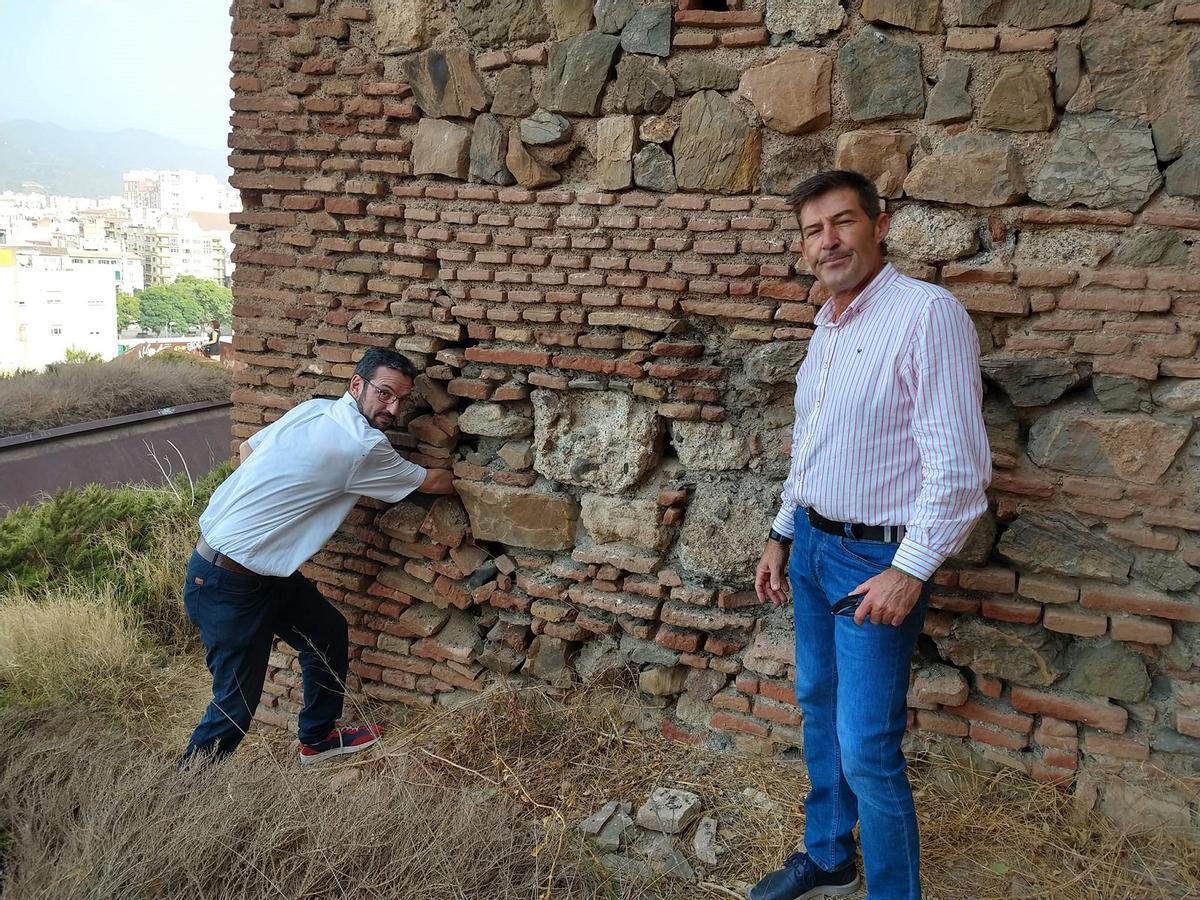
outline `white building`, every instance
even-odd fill
[[[206,214],[194,213],[190,216],[164,217],[158,224],[128,227],[125,231],[128,252],[142,259],[145,284],[150,285],[170,284],[183,274],[210,280],[227,286],[232,271],[231,256],[233,247],[230,236],[231,228],[226,214]]]
[[[134,170],[123,175],[123,196],[129,207],[161,211],[169,215],[180,216],[196,211],[229,212],[240,208],[240,196],[215,176],[184,170]]]
[[[35,369],[62,360],[70,347],[110,359],[118,353],[116,299],[119,290],[130,293],[142,287],[140,260],[122,255],[43,247],[0,246],[0,370]]]

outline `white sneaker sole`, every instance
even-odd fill
[[[302,766],[308,766],[320,763],[336,756],[350,754],[366,750],[378,743],[378,735],[370,741],[351,746],[340,746],[315,754],[299,754],[299,761]]]
[[[856,875],[852,882],[845,885],[825,885],[819,886],[803,894],[797,896],[794,900],[812,900],[812,898],[845,896],[855,893],[860,887],[860,876]]]

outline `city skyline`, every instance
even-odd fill
[[[0,13],[6,25],[6,53],[0,56],[0,83],[21,84],[22,90],[8,92],[0,104],[0,121],[25,118],[71,128],[110,132],[130,128],[154,132],[206,149],[225,148],[228,129],[229,103],[230,16],[228,0],[199,0],[185,5],[144,0],[47,0],[37,4],[0,0]]]

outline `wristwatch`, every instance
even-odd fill
[[[783,545],[789,545],[793,542],[793,538],[782,534],[778,532],[772,527],[769,531],[768,540],[777,542]]]

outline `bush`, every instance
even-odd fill
[[[107,595],[155,640],[167,648],[183,648],[194,642],[194,632],[183,613],[180,597],[183,570],[197,535],[197,519],[216,488],[232,469],[225,463],[193,486],[180,477],[167,487],[136,487],[109,488],[96,485],[61,490],[38,504],[19,507],[0,521],[0,571],[8,577],[1,589],[35,599],[59,596]]]
[[[227,400],[232,390],[232,375],[223,365],[180,353],[168,353],[145,359],[124,361],[119,358],[108,363],[86,362],[58,365],[43,373],[21,372],[0,380],[0,437],[47,429],[194,402]]]

